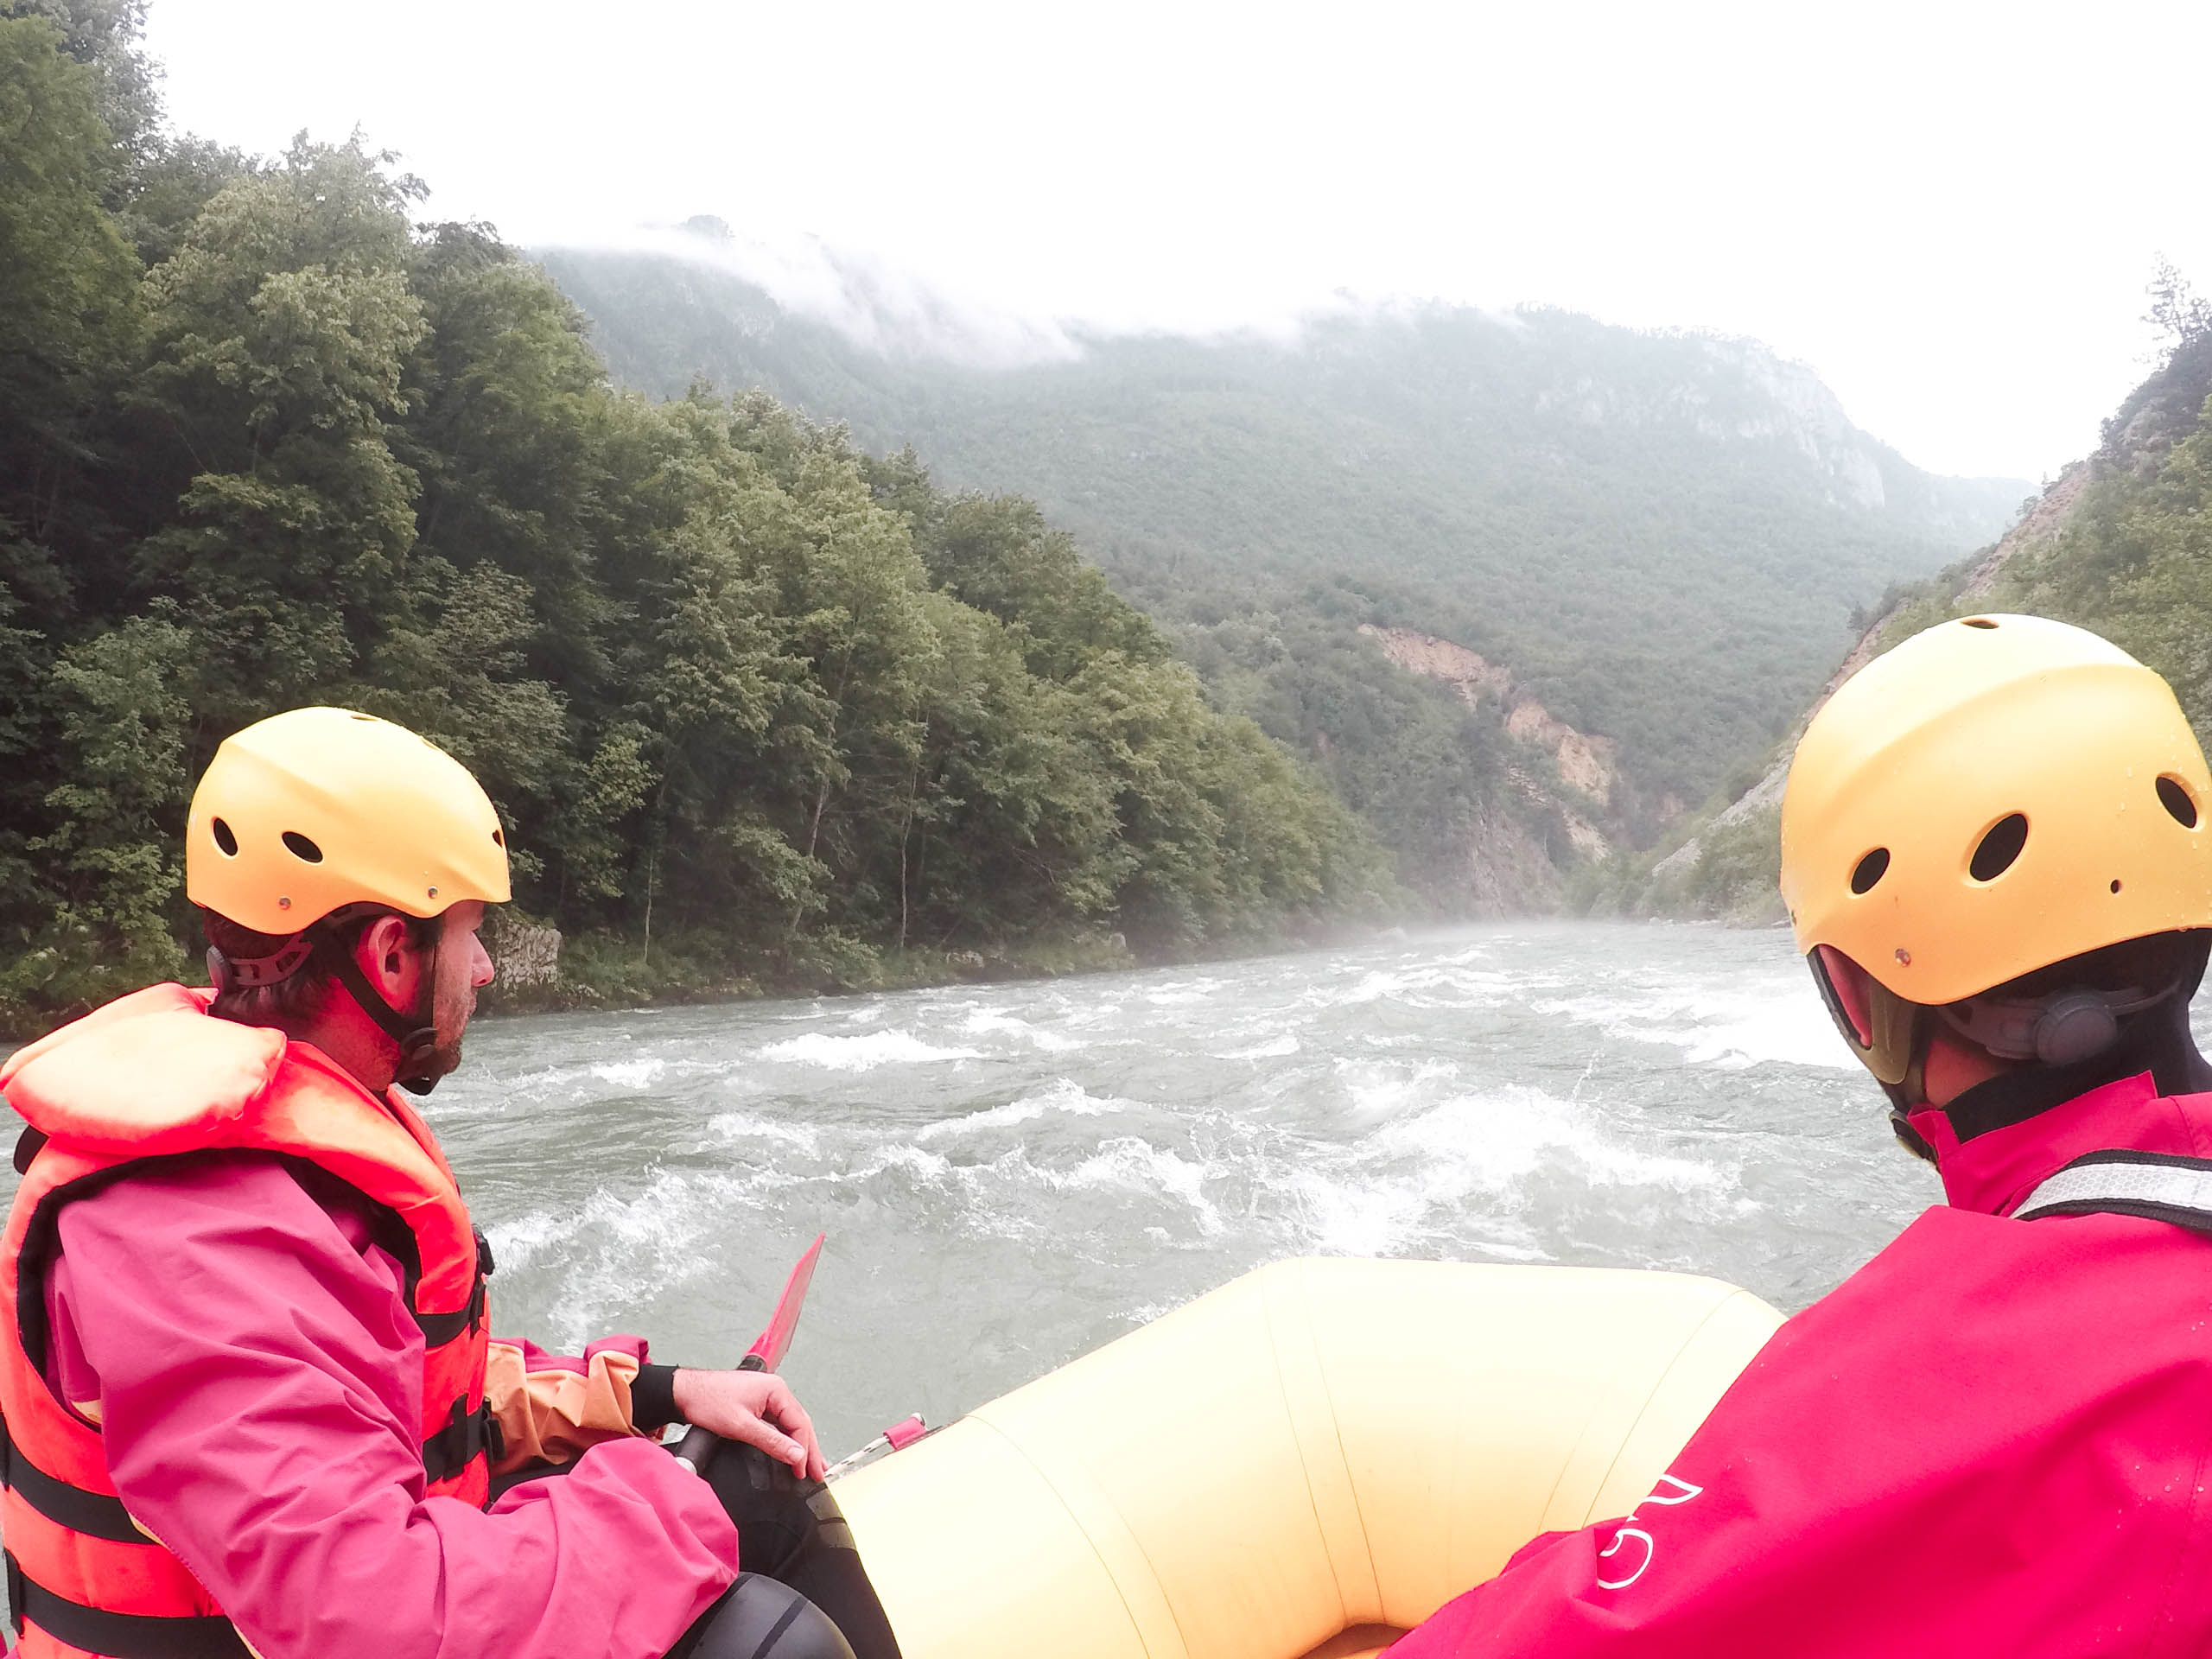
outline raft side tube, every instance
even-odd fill
[[[1627,1513],[1643,1496],[1782,1320],[1751,1294],[1712,1279],[1656,1272],[1395,1261],[1294,1260],[1261,1268],[988,1405],[928,1439],[839,1481],[836,1491],[908,1659],[1277,1659],[1365,1654],[1500,1567],[1535,1534]]]

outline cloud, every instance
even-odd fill
[[[639,227],[627,232],[550,240],[549,247],[588,247],[654,254],[730,274],[764,290],[785,310],[833,327],[857,346],[887,356],[924,355],[995,369],[1071,359],[1080,355],[1080,344],[1058,321],[963,298],[872,254],[836,248],[818,236],[798,233],[778,239],[738,232],[715,215],[699,215],[680,225]]]

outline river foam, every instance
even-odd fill
[[[1890,1147],[1877,1095],[1843,1053],[1784,935],[1690,929],[1524,925],[1180,970],[857,998],[496,1022],[471,1035],[471,1062],[431,1106],[499,1256],[499,1327],[575,1343],[611,1328],[639,1331],[677,1360],[733,1360],[758,1329],[794,1255],[819,1230],[830,1237],[793,1371],[833,1444],[856,1440],[924,1401],[959,1410],[1265,1260],[1306,1253],[1669,1267],[1714,1273],[1795,1306],[1831,1285],[1932,1197],[1932,1182]]]
[[[980,1058],[980,1051],[971,1048],[933,1046],[902,1030],[887,1030],[860,1036],[836,1036],[813,1033],[772,1044],[760,1051],[762,1060],[819,1066],[830,1071],[864,1071],[887,1065],[914,1065]]]

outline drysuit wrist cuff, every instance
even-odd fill
[[[640,1365],[630,1386],[632,1427],[641,1433],[652,1433],[683,1420],[676,1404],[674,1380],[677,1366],[648,1363]]]

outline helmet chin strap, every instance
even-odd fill
[[[428,1095],[435,1087],[439,1077],[429,1065],[439,1043],[433,1014],[430,1023],[423,1023],[423,1009],[404,1014],[389,1003],[362,973],[351,951],[333,940],[321,952],[334,976],[357,1004],[397,1044],[400,1051],[394,1082],[416,1096]],[[423,982],[422,1001],[434,1012],[438,951],[434,946]]]

